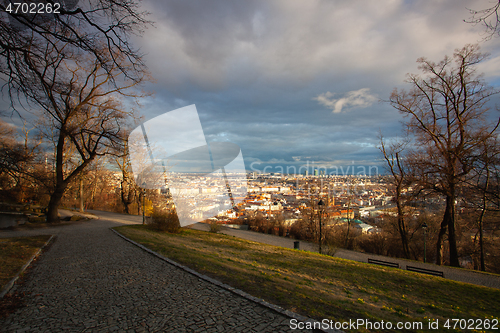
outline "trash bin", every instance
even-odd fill
[[[299,246],[300,242],[298,241],[294,241],[294,249],[299,250]]]

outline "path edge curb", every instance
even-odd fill
[[[308,322],[313,324],[318,322],[321,328],[321,323],[315,320],[284,309],[276,305],[267,302],[262,299],[253,296],[239,289],[230,286],[219,281],[197,272],[194,270],[165,257],[158,253],[126,237],[112,228],[109,229],[125,240],[147,252],[176,267],[181,269],[203,280],[220,287],[246,299],[272,310],[291,319],[295,319],[302,322]],[[322,328],[314,330],[317,331],[332,333],[342,333],[344,332],[339,330],[321,329]]]
[[[47,240],[43,246],[38,249],[36,253],[32,256],[26,264],[21,267],[21,268],[14,278],[11,279],[2,290],[0,293],[0,300],[10,292],[14,285],[21,275],[29,266],[33,261],[42,251],[54,238],[54,235],[50,235],[52,236]]]

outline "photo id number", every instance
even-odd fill
[[[18,2],[16,3],[9,3],[5,10],[7,12],[11,14],[58,14],[60,13],[61,3],[28,3]]]

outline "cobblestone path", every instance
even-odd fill
[[[196,277],[145,252],[114,234],[109,228],[119,224],[101,219],[52,229],[28,230],[28,234],[52,233],[56,235],[55,241],[28,272],[25,282],[16,288],[16,292],[25,293],[24,300],[25,305],[9,316],[0,320],[0,332],[157,332],[289,332],[290,319],[269,309]],[[0,237],[10,237],[8,232],[1,231]],[[18,236],[17,231],[10,236]]]

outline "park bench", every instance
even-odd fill
[[[400,264],[391,262],[380,260],[368,258],[368,263],[380,265],[386,266],[388,267],[399,268],[399,265]]]
[[[436,276],[444,277],[444,273],[441,271],[432,270],[418,267],[412,266],[406,266],[406,268],[409,272],[410,271],[421,273],[428,274]]]

